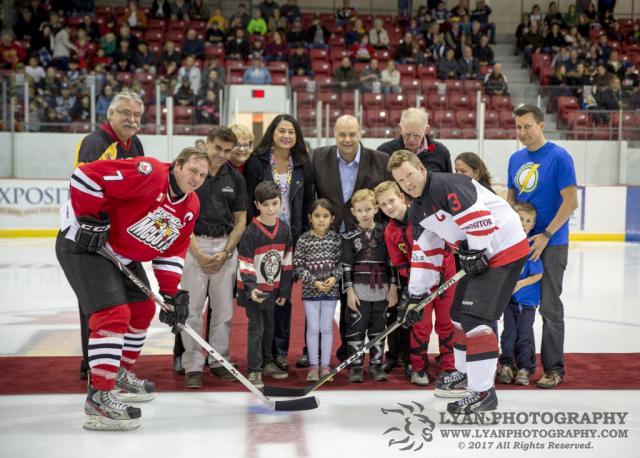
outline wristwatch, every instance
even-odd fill
[[[548,239],[552,238],[553,234],[552,234],[547,230],[546,229],[541,233]]]
[[[223,250],[226,254],[227,255],[227,259],[230,259],[232,257],[232,253],[234,252],[227,250]]]

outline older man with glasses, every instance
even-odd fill
[[[390,155],[395,151],[400,150],[407,150],[417,154],[419,158],[427,170],[431,172],[443,172],[452,173],[453,171],[449,150],[441,143],[436,141],[429,135],[430,129],[428,114],[421,108],[410,108],[402,112],[400,123],[401,135],[399,138],[383,143],[377,149]]]
[[[81,142],[76,146],[75,155],[75,167],[97,160],[133,158],[139,156],[144,156],[143,147],[136,134],[140,127],[141,119],[144,112],[144,105],[140,96],[134,92],[126,90],[115,95],[107,111],[107,121],[102,124],[92,133],[83,138]],[[82,308],[79,303],[81,330],[81,337],[83,357],[81,364],[80,375],[81,379],[87,379],[88,369],[88,317],[82,313]]]

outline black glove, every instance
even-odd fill
[[[105,246],[109,238],[110,222],[108,217],[105,213],[100,213],[100,219],[97,219],[91,216],[81,216],[77,218],[80,227],[79,228],[76,234],[75,240],[77,243],[88,251],[94,253]]]
[[[404,290],[398,306],[398,310],[397,321],[405,328],[409,328],[423,319],[423,309],[419,311],[414,310],[414,307],[420,302],[422,298],[411,297],[406,290]]]
[[[161,310],[159,316],[160,321],[172,327],[172,332],[176,335],[179,331],[178,324],[185,324],[189,314],[189,295],[188,291],[183,290],[179,290],[173,297],[165,294],[162,295],[165,304],[173,306],[174,310],[172,311],[168,311],[164,309]]]
[[[461,269],[465,271],[465,273],[472,275],[478,275],[488,270],[489,266],[488,260],[484,254],[484,250],[462,249],[458,248],[457,252]]]

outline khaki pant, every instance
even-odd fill
[[[225,358],[229,360],[229,344],[233,306],[233,293],[237,267],[237,254],[234,250],[233,256],[227,260],[218,272],[214,274],[208,274],[203,271],[194,256],[189,252],[186,259],[181,284],[182,288],[188,291],[190,296],[188,325],[199,332],[203,329],[203,312],[208,296],[211,317],[209,331],[209,342],[212,347]],[[182,356],[182,364],[186,372],[201,372],[204,366],[205,358],[200,346],[182,330],[182,337],[185,350]],[[196,236],[196,241],[204,253],[210,255],[224,250],[228,237],[224,237],[212,239]],[[210,359],[210,367],[219,365]]]

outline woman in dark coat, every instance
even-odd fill
[[[298,122],[291,115],[281,114],[274,118],[245,166],[244,172],[250,204],[248,210],[248,215],[250,219],[257,215],[257,211],[253,203],[255,187],[262,181],[274,181],[280,190],[283,203],[278,217],[290,226],[294,244],[300,235],[308,229],[309,221],[307,216],[314,199],[314,176],[312,166]],[[276,308],[273,347],[274,363],[283,370],[288,370],[287,357],[289,346],[291,311],[291,303],[289,299],[284,306]]]

